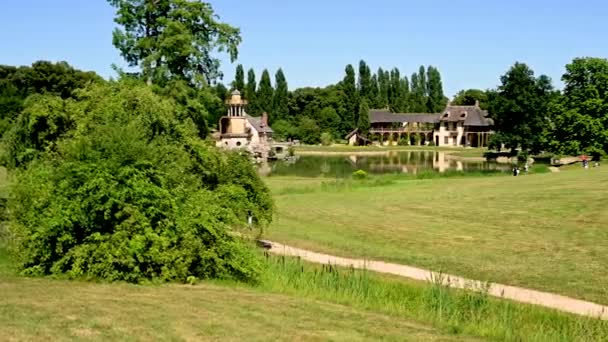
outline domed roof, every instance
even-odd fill
[[[240,96],[241,94],[239,90],[235,89],[231,94],[231,95],[236,96]]]

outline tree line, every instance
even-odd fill
[[[440,72],[434,66],[422,67],[410,77],[403,76],[398,68],[387,70],[379,68],[375,74],[364,60],[360,60],[356,71],[354,65],[346,65],[344,78],[336,84],[321,88],[299,88],[289,92],[287,78],[280,67],[274,76],[274,85],[268,70],[263,70],[258,83],[254,69],[248,69],[246,79],[244,68],[240,63],[236,68],[234,80],[231,84],[230,90],[238,89],[249,102],[246,110],[250,115],[257,116],[264,112],[270,113],[269,119],[277,137],[281,139],[297,139],[310,144],[319,143],[323,132],[330,139],[340,139],[357,127],[364,134],[369,128],[368,109],[382,109],[397,112],[438,113],[446,106],[447,99],[444,95]],[[219,84],[217,93],[228,96],[229,89]]]
[[[455,96],[453,104],[471,105],[478,101],[494,120],[496,134],[492,137],[491,146],[497,148],[504,146],[512,150],[518,150],[526,154],[530,153],[549,152],[559,155],[575,155],[586,154],[597,158],[608,153],[608,60],[603,58],[576,58],[566,66],[562,79],[565,85],[562,91],[556,90],[548,76],[544,75],[536,76],[533,70],[524,63],[515,63],[500,79],[500,84],[494,89],[483,90],[471,89],[461,91]]]

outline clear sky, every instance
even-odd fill
[[[409,75],[422,64],[437,66],[441,72],[446,94],[451,95],[463,88],[488,88],[496,86],[500,77],[514,61],[526,62],[537,72],[549,75],[558,86],[565,65],[576,56],[608,57],[608,0],[417,0],[313,0],[299,1],[277,0],[217,0],[211,2],[223,21],[241,28],[243,39],[238,62],[247,68],[254,67],[259,78],[262,68],[268,68],[273,74],[279,66],[284,70],[291,89],[304,86],[324,86],[336,82],[343,77],[345,65],[363,59],[375,70],[380,66],[387,68],[396,66]],[[0,7],[0,64],[21,65],[42,59],[54,61],[65,60],[78,68],[95,71],[105,77],[113,76],[111,64],[125,65],[111,42],[114,9],[104,0],[3,0]],[[232,81],[235,67],[224,58],[225,83]]]

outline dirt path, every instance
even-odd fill
[[[566,312],[608,320],[608,307],[594,303],[555,294],[506,285],[491,283],[489,289],[489,294],[493,296],[530,304],[538,305]],[[269,241],[263,241],[272,247],[268,250],[274,254],[289,256],[296,256],[310,262],[358,268],[382,273],[386,273],[422,281],[427,281],[438,275],[428,270],[402,265],[384,262],[345,258],[304,250]],[[477,290],[482,289],[484,284],[478,281],[451,275],[443,274],[444,282],[454,288],[461,288]]]

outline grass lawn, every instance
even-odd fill
[[[278,212],[273,223],[265,233],[269,239],[303,248],[345,256],[368,258],[418,266],[468,277],[543,290],[608,304],[608,273],[604,270],[608,264],[608,167],[585,170],[577,169],[559,173],[514,177],[443,178],[426,180],[410,180],[384,186],[362,187],[331,187],[315,185],[313,180],[298,182],[293,179],[268,178],[268,182],[275,195]]]
[[[0,245],[0,335],[4,341],[119,340],[180,340],[265,341],[280,340],[299,341],[408,340],[451,341],[468,339],[410,320],[380,312],[315,299],[310,297],[282,294],[261,289],[229,284],[211,283],[193,286],[185,285],[139,286],[124,284],[105,284],[63,280],[18,278],[10,268],[6,256]]]

